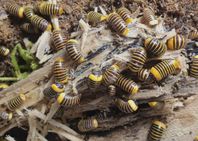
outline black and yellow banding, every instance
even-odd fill
[[[93,11],[91,11],[87,14],[87,18],[89,22],[96,23],[101,22],[107,19],[108,16],[106,16],[97,12]]]
[[[31,34],[35,34],[39,33],[39,29],[33,26],[33,25],[29,23],[25,23],[21,25],[21,29],[25,32]]]
[[[0,49],[0,56],[7,56],[9,54],[10,50],[7,48],[3,46],[1,46]]]
[[[198,40],[198,31],[191,31],[188,35],[188,39],[194,40]]]
[[[129,30],[126,25],[124,20],[116,13],[111,13],[110,15],[109,13],[108,20],[107,18],[109,24],[113,30],[116,30],[114,31],[121,35],[126,36],[128,35],[129,31]]]
[[[116,94],[116,86],[112,85],[109,85],[108,88],[108,95],[111,96],[115,96]]]
[[[115,103],[119,110],[125,113],[132,113],[136,111],[137,111],[138,107],[134,101],[133,100],[129,100],[126,102],[123,100],[119,98],[118,97],[115,101]]]
[[[102,72],[97,68],[96,68],[92,70],[91,74],[89,74],[88,79],[88,85],[90,90],[95,90],[101,85],[103,76],[102,77]]]
[[[133,18],[131,17],[131,13],[127,8],[123,7],[122,7],[118,9],[117,12],[122,18],[125,22],[127,25],[133,22]]]
[[[59,83],[55,83],[53,84],[49,87],[45,88],[43,92],[44,94],[44,96],[51,98],[53,98],[59,95],[57,94],[60,93],[64,92],[64,85],[63,85]]]
[[[10,113],[3,111],[5,112],[0,113],[0,115],[1,119],[10,121],[12,119],[13,115],[13,113],[12,112],[8,112]]]
[[[158,22],[157,18],[156,18],[154,13],[151,9],[147,8],[145,8],[143,12],[143,19],[145,23],[151,26],[154,26],[158,24]]]
[[[72,96],[68,95],[64,93],[62,93],[57,97],[57,101],[61,106],[65,106],[70,107],[76,105],[80,103],[81,95],[81,94],[76,95]]]
[[[6,8],[7,12],[10,13],[10,14],[20,18],[23,18],[24,16],[24,7],[21,7],[15,4],[9,3],[7,3]]]
[[[120,74],[116,82],[116,85],[123,89],[125,91],[132,95],[136,94],[138,92],[139,88],[139,87],[134,81],[124,77],[121,75]]]
[[[71,39],[67,41],[66,48],[67,51],[72,60],[74,60],[77,64],[81,64],[81,63],[85,62],[85,59],[82,55],[79,49],[79,44],[77,40]]]
[[[118,70],[119,72],[119,67],[118,66],[114,64],[115,65],[113,65],[106,69],[103,75],[103,80],[104,84],[108,86],[109,85],[114,84],[117,80],[119,76]]]
[[[68,77],[66,69],[64,66],[64,59],[62,58],[57,58],[54,64],[53,69],[54,76],[57,81],[58,82],[62,84],[66,84],[68,81]]]
[[[67,45],[66,37],[60,32],[62,31],[58,29],[54,29],[56,30],[53,30],[52,37],[53,35],[53,40],[55,48],[55,51],[58,51],[64,48],[66,48],[66,43]]]
[[[40,14],[45,15],[51,16],[56,15],[62,15],[64,12],[63,8],[56,4],[54,4],[47,2],[42,2],[38,5],[38,9],[40,13]]]
[[[138,72],[144,65],[147,60],[147,54],[144,48],[140,47],[141,48],[138,48],[133,51],[132,51],[131,55],[131,59],[130,60],[127,64],[128,67],[130,71],[134,72]]]
[[[163,135],[166,128],[167,128],[165,124],[162,122],[157,120],[153,122],[150,129],[148,136],[148,140],[151,141],[159,141]]]
[[[8,102],[7,106],[10,111],[14,111],[20,107],[24,102],[26,100],[26,96],[24,94],[20,94],[20,95],[14,98],[9,101]]]
[[[24,14],[26,18],[30,21],[31,21],[31,19],[34,14],[33,8],[29,7],[25,7],[24,10]]]
[[[103,75],[103,82],[107,85],[115,84],[116,85],[123,89],[125,91],[131,94],[132,94],[132,95],[137,93],[139,89],[138,85],[132,80],[130,80],[126,78],[119,74],[119,67],[115,64],[111,66],[107,69],[106,70]]]
[[[98,122],[96,118],[91,118],[87,119],[81,119],[78,123],[78,127],[79,131],[84,132],[92,131],[93,130],[97,128],[98,128]]]
[[[145,68],[141,68],[138,72],[137,75],[139,80],[144,81],[146,81],[150,75],[150,70]]]
[[[177,35],[167,40],[166,44],[168,49],[173,50],[178,50],[184,48],[186,44],[186,40],[184,36],[180,35]]]
[[[151,73],[157,81],[159,81],[166,77],[167,76],[174,73],[175,72],[181,69],[180,63],[178,59],[177,61],[176,59],[174,60],[165,60],[157,64],[153,67],[152,66],[150,73],[151,71]]]
[[[31,22],[33,26],[38,28],[39,29],[43,31],[51,31],[52,27],[52,26],[48,21],[41,17],[37,15],[33,15],[31,19]]]
[[[146,38],[144,42],[144,46],[146,51],[147,51],[147,56],[150,58],[160,57],[165,54],[165,53],[167,50],[167,48],[165,44],[161,41],[155,38]]]
[[[192,58],[192,62],[190,64],[189,70],[189,74],[191,77],[198,78],[198,55],[197,55]]]

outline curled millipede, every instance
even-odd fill
[[[33,25],[29,23],[25,23],[21,25],[21,29],[25,32],[31,34],[35,34],[39,33],[39,29],[33,26]]]
[[[133,50],[131,54],[131,58],[130,60],[127,64],[128,68],[133,72],[138,72],[144,65],[147,59],[147,54],[145,50],[143,49],[145,48],[140,47],[142,48],[139,48],[134,51]]]
[[[159,40],[155,38],[147,38],[146,40],[145,38],[144,46],[145,44],[145,49],[147,52],[148,57],[160,57],[165,54],[165,53],[167,50],[167,48],[165,44]]]
[[[107,16],[104,15],[97,12],[91,11],[87,14],[88,21],[94,23],[102,22],[103,21],[107,19]]]
[[[127,8],[123,7],[122,7],[118,9],[117,12],[122,18],[125,22],[127,24],[128,24],[132,23],[133,19],[131,17],[131,13]]]
[[[115,101],[115,103],[119,110],[125,113],[132,113],[136,111],[137,111],[138,107],[133,100],[129,100],[126,102],[123,100],[119,98],[118,97]]]
[[[151,141],[159,141],[163,135],[164,132],[166,128],[166,125],[160,121],[157,121],[157,120],[153,122],[150,129],[148,136],[148,140]]]
[[[64,66],[64,59],[63,58],[60,58],[56,59],[56,60],[53,67],[53,71],[55,78],[59,83],[66,84],[68,81],[68,77],[66,68]]]
[[[123,19],[116,13],[111,13],[108,17],[108,22],[111,28],[117,32],[119,34],[124,35],[122,36],[127,36],[129,32],[129,30],[126,25]]]
[[[38,28],[39,29],[43,31],[47,31],[45,30],[50,31],[52,28],[52,26],[48,21],[41,17],[37,15],[33,15],[31,18],[31,22],[33,26]]]
[[[157,64],[151,68],[150,72],[154,77],[157,81],[159,81],[166,77],[167,76],[174,73],[179,70],[181,69],[180,63],[179,61],[175,59],[176,60],[165,60]]]
[[[9,101],[8,102],[7,106],[10,111],[14,111],[20,107],[24,102],[26,99],[25,95],[24,94],[20,94],[20,95],[14,98]]]
[[[73,60],[78,64],[80,64],[84,62],[85,60],[85,59],[80,52],[78,48],[79,46],[78,45],[78,41],[76,40],[71,39],[69,40],[68,40],[66,45],[66,49],[69,55],[72,59]]]
[[[160,110],[164,108],[165,104],[164,102],[150,101],[152,102],[148,102],[148,105],[152,108],[156,110]]]
[[[178,50],[184,48],[186,44],[186,40],[184,36],[180,35],[177,35],[167,40],[166,45],[167,43],[167,48],[171,50]]]
[[[55,46],[55,50],[58,51],[64,48],[66,48],[66,43],[67,45],[66,38],[62,35],[61,30],[54,30],[52,34],[53,38],[54,46]]]
[[[43,92],[46,97],[53,98],[59,95],[57,94],[60,93],[64,91],[64,86],[62,84],[58,83],[55,83],[53,84],[49,87],[45,88]]]
[[[15,4],[8,3],[7,2],[6,7],[7,12],[11,14],[12,15],[16,16],[20,18],[23,18],[24,16],[24,7],[21,7]]]
[[[98,127],[98,123],[97,119],[93,118],[89,118],[91,119],[81,119],[78,123],[78,127],[79,131],[83,132],[87,132],[95,129]]]
[[[82,94],[75,95],[73,96],[67,95],[64,93],[62,93],[58,96],[57,101],[61,106],[70,106],[68,107],[76,105],[80,103],[81,95]]]

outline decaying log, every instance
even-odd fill
[[[44,88],[48,87],[54,80],[52,71],[54,62],[56,58],[62,56],[65,60],[65,67],[69,70],[75,69],[74,74],[70,74],[74,77],[70,79],[69,84],[65,86],[65,93],[69,94],[74,86],[82,96],[80,104],[73,107],[65,107],[64,112],[63,119],[68,120],[78,118],[82,118],[86,112],[97,110],[103,110],[103,109],[115,107],[113,98],[107,95],[106,87],[102,86],[95,94],[91,93],[87,87],[86,82],[86,78],[90,73],[93,67],[98,66],[103,70],[109,65],[111,65],[116,61],[122,63],[121,71],[126,69],[126,64],[130,57],[129,50],[141,45],[139,38],[122,39],[121,37],[114,37],[110,31],[103,28],[91,30],[86,34],[86,42],[84,39],[82,54],[86,57],[86,62],[78,66],[75,66],[68,56],[63,50],[53,55],[51,59],[43,65],[43,67],[35,71],[25,79],[14,84],[7,89],[1,92],[2,97],[0,100],[0,105],[4,105],[8,101],[20,93],[24,93],[26,95],[27,99],[21,108],[21,114],[19,110],[11,123],[0,129],[1,133],[5,133],[5,129],[9,129],[10,124],[18,118],[25,117],[24,122],[27,122],[27,116],[29,119],[29,124],[30,126],[35,123],[40,124],[34,121],[35,116],[43,122],[41,123],[49,124],[47,132],[53,132],[70,140],[77,141],[83,141],[82,136],[66,125],[57,122],[53,117],[60,107],[55,99],[50,100],[54,103],[50,107],[49,101],[44,98],[43,93]],[[122,114],[119,116],[108,118],[99,122],[99,127],[94,131],[102,131],[111,129],[116,127],[121,126],[148,118],[158,117],[173,114],[174,105],[178,102],[177,100],[181,98],[187,98],[197,94],[198,81],[187,76],[180,75],[168,77],[162,84],[153,84],[153,88],[145,88],[144,83],[140,85],[140,91],[136,95],[132,97],[139,105],[147,103],[151,101],[165,101],[169,106],[159,112],[160,111],[151,110],[151,108],[140,109],[137,113],[127,114]],[[40,140],[45,140],[37,130],[38,127],[36,125],[30,128],[28,139],[29,140],[36,138],[43,138]],[[175,52],[167,52],[163,59],[175,59],[181,54],[180,50]],[[137,24],[138,32],[143,32],[143,29],[147,29],[148,27]],[[183,56],[179,58],[182,63],[182,65],[187,63],[184,56]],[[186,73],[187,66],[182,66],[182,73]],[[164,36],[163,30],[157,37],[161,37]],[[75,36],[82,33],[78,32]],[[176,33],[171,30],[171,37],[173,32]],[[97,34],[99,30],[101,34]],[[151,31],[152,34],[155,31]]]

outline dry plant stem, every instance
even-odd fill
[[[57,111],[60,107],[60,105],[56,102],[54,102],[51,107],[50,111],[47,115],[45,120],[44,121],[45,124],[48,120],[52,119],[53,116]]]
[[[29,117],[28,120],[29,125],[29,129],[27,139],[27,141],[34,141],[36,137],[36,127],[37,123],[35,117]]]
[[[39,134],[37,130],[36,133],[36,134],[40,141],[49,141],[47,139],[43,137],[40,133]]]
[[[48,121],[48,123],[55,127],[60,128],[63,130],[67,131],[67,132],[76,136],[79,136],[79,134],[67,126],[60,123],[52,119]],[[29,111],[29,114],[32,115],[33,115],[40,119],[44,120],[46,117],[45,115],[36,110],[32,110],[34,111]]]
[[[86,22],[81,19],[79,22],[79,24],[81,28],[83,31],[81,40],[80,49],[81,50],[85,49],[84,48],[85,42],[87,38],[88,34],[88,32],[90,29],[89,24],[88,23],[84,23]]]

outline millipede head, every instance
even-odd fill
[[[59,9],[59,14],[57,15],[61,15],[64,14],[64,10],[61,6]]]
[[[112,64],[114,65],[110,66],[110,70],[111,69],[117,72],[120,70],[119,66],[116,64]]]
[[[92,119],[92,122],[93,128],[97,128],[98,126],[98,121],[96,119]]]
[[[26,96],[24,94],[20,94],[19,96],[22,101],[25,101],[26,100]]]
[[[73,39],[71,39],[66,42],[70,43],[79,44],[77,40]]]
[[[64,62],[64,58],[63,57],[59,57],[54,61],[59,62]]]
[[[61,105],[64,100],[66,94],[65,93],[61,93],[61,95],[60,93],[57,99],[57,102]]]
[[[51,87],[54,91],[60,93],[64,91],[64,85],[63,85],[59,83],[54,83],[56,84],[52,84]]]
[[[176,60],[173,60],[173,64],[177,70],[180,70],[181,68],[181,63],[178,59],[174,59]]]
[[[96,68],[92,70],[92,72],[88,77],[89,79],[95,81],[95,82],[99,82],[102,81],[102,76],[103,78],[102,73],[99,69]]]
[[[134,101],[132,100],[128,100],[128,103],[133,110],[133,111],[137,111],[138,107]]]
[[[164,123],[158,120],[155,120],[155,122],[154,120],[152,124],[154,124],[158,126],[158,128],[161,128],[166,129],[167,127]]]
[[[4,56],[7,56],[10,52],[10,50],[6,48],[5,47],[5,51]]]
[[[144,46],[147,47],[153,38],[149,37],[147,38],[146,38],[144,42]]]
[[[8,120],[11,120],[13,117],[13,113],[9,112],[11,113],[8,113]]]
[[[80,58],[77,63],[80,64],[86,61],[87,60],[83,57],[80,57]]]
[[[3,89],[5,89],[9,87],[9,85],[5,83],[0,83],[0,90]]]
[[[158,103],[159,102],[154,101],[152,102],[150,102],[147,104],[151,107],[156,107]]]

